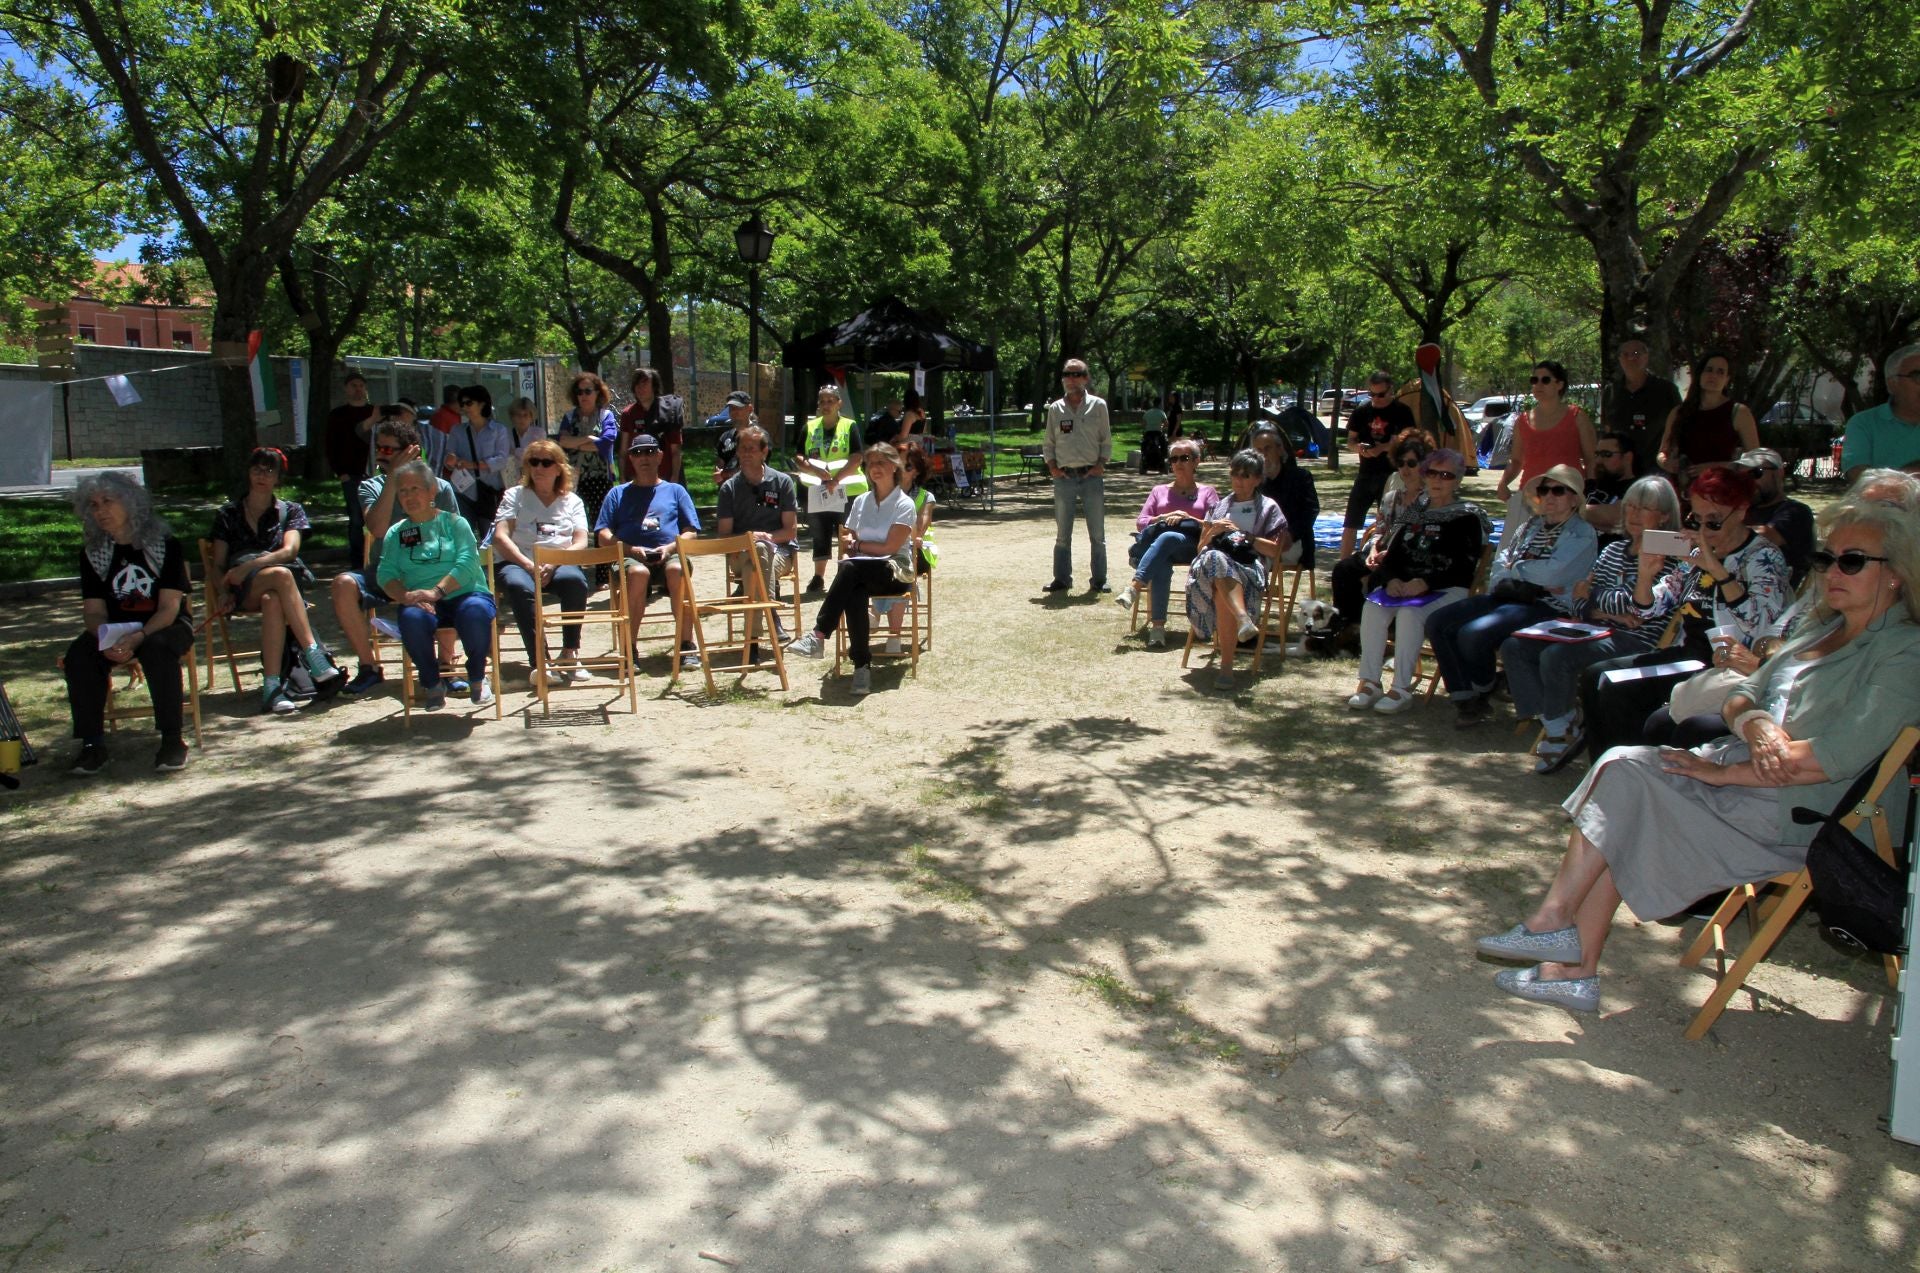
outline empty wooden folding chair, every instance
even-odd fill
[[[681,565],[682,601],[709,694],[716,693],[715,672],[740,674],[769,666],[777,672],[783,690],[788,688],[783,647],[774,630],[774,620],[784,605],[771,598],[750,533],[703,540],[691,531],[682,533],[675,542]],[[741,595],[733,596],[727,585],[727,570],[708,571],[720,595],[704,600],[699,597],[695,559],[737,555],[736,569],[743,586]],[[725,635],[710,641],[707,626],[709,620],[718,620]],[[670,683],[677,683],[681,668],[676,657]],[[718,661],[724,654],[733,656],[723,664]]]
[[[550,662],[548,634],[573,624],[588,628],[606,624],[610,646],[608,653],[590,655],[582,648],[577,655],[577,665],[599,675],[610,677],[629,699],[629,711],[637,713],[637,679],[626,572],[621,565],[626,553],[625,545],[616,541],[602,547],[567,549],[535,546],[533,553],[535,589],[534,682],[544,715],[550,714],[552,693],[558,689],[595,689],[595,682],[576,684]],[[594,608],[590,594],[588,608],[573,612],[560,607],[548,608],[540,581],[548,567],[576,566],[591,579],[598,568],[605,566],[608,579],[604,608]]]
[[[1804,868],[1731,890],[1681,957],[1682,966],[1694,966],[1710,951],[1715,952],[1721,971],[1714,990],[1684,1033],[1687,1040],[1698,1040],[1708,1031],[1755,966],[1766,957],[1812,894],[1810,873]],[[1895,864],[1894,848],[1883,802],[1892,780],[1907,766],[1920,739],[1920,727],[1905,727],[1879,762],[1865,796],[1840,820],[1850,832],[1864,823],[1870,824],[1875,849],[1886,863]],[[1729,968],[1725,963],[1727,929],[1736,916],[1748,912],[1750,939]],[[1883,957],[1890,984],[1897,986],[1900,967],[1898,956],[1887,955]]]

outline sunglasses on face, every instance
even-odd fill
[[[1368,396],[1372,398],[1385,398],[1389,396],[1389,391],[1385,390],[1370,390]]]
[[[1623,453],[1618,450],[1596,450],[1595,454],[1597,458],[1617,458]]]
[[[528,457],[525,462],[528,466],[542,468],[553,467],[556,463],[553,459],[542,457]]]
[[[1063,373],[1063,378],[1068,379],[1087,378],[1089,373],[1085,371],[1068,371]]]
[[[1557,383],[1557,379],[1550,375],[1545,376],[1536,376],[1530,377],[1529,383],[1534,384],[1550,384]]]
[[[1196,463],[1198,457],[1190,454],[1181,454],[1170,457],[1173,463]]]
[[[1451,471],[1443,470],[1431,470],[1425,475],[1429,481],[1438,480],[1450,481],[1459,479],[1459,474]]]
[[[1402,459],[1397,462],[1397,467],[1401,469],[1417,469],[1422,461],[1415,459]]]
[[[1686,529],[1697,530],[1704,528],[1709,531],[1716,532],[1722,529],[1726,525],[1727,518],[1702,518],[1698,516],[1689,516],[1684,523]]]
[[[401,451],[401,447],[386,445],[377,445],[375,448],[375,454],[382,456],[388,456],[397,454]]]
[[[1811,569],[1817,572],[1825,572],[1837,566],[1841,573],[1852,577],[1860,574],[1870,562],[1884,563],[1889,561],[1889,557],[1871,555],[1857,549],[1850,549],[1836,555],[1828,549],[1820,549],[1813,552],[1809,558]]]
[[[1536,488],[1537,495],[1542,498],[1556,496],[1571,496],[1574,492],[1569,488],[1557,484],[1545,483]]]
[[[573,396],[577,398],[582,397],[597,397],[597,391],[591,388],[583,388],[575,391]]]

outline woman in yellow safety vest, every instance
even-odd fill
[[[796,464],[798,478],[807,489],[807,521],[811,534],[814,574],[806,589],[810,595],[823,591],[824,575],[850,498],[866,490],[865,478],[857,476],[860,464],[858,427],[841,413],[843,398],[838,386],[830,382],[820,388],[817,400],[819,414],[809,422],[804,432],[802,454]]]

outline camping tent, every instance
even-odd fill
[[[994,376],[997,363],[995,348],[959,336],[936,319],[909,306],[895,296],[885,296],[858,315],[816,333],[783,345],[782,364],[819,382],[836,370],[865,372],[922,370],[934,375],[947,370],[987,372],[989,455],[994,447]],[[988,483],[985,490],[991,507],[992,485]]]

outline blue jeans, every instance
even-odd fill
[[[1556,721],[1572,714],[1578,705],[1581,678],[1592,665],[1647,648],[1652,637],[1617,635],[1590,642],[1558,643],[1509,636],[1501,646],[1500,657],[1505,667],[1518,718],[1538,717]]]
[[[497,612],[493,598],[482,591],[474,591],[441,600],[431,613],[416,606],[402,604],[398,610],[398,624],[403,645],[412,661],[421,686],[431,689],[440,685],[441,677],[435,639],[439,628],[454,628],[466,656],[466,666],[469,678],[484,674],[491,647],[492,628]]]
[[[1555,616],[1555,612],[1545,604],[1502,600],[1490,595],[1478,595],[1449,604],[1428,619],[1425,632],[1436,653],[1439,670],[1450,694],[1457,700],[1485,693],[1492,689],[1496,668],[1496,654],[1501,644],[1516,630]]]
[[[496,570],[497,583],[506,597],[530,661],[535,659],[535,584],[530,572],[515,563],[501,563]],[[591,588],[586,575],[580,567],[560,566],[545,590],[558,597],[561,608],[568,611],[582,611]],[[562,631],[562,648],[577,651],[580,643],[581,624],[564,624]]]
[[[1190,563],[1194,556],[1194,544],[1187,536],[1174,533],[1161,533],[1147,548],[1136,565],[1134,579],[1149,587],[1150,619],[1154,626],[1163,625],[1167,616],[1172,572],[1176,566]]]
[[[1105,538],[1104,478],[1090,475],[1080,477],[1066,476],[1052,480],[1056,521],[1056,537],[1053,556],[1053,583],[1071,583],[1071,537],[1076,501],[1083,505],[1090,550],[1090,580],[1096,585],[1106,583],[1107,569]]]

